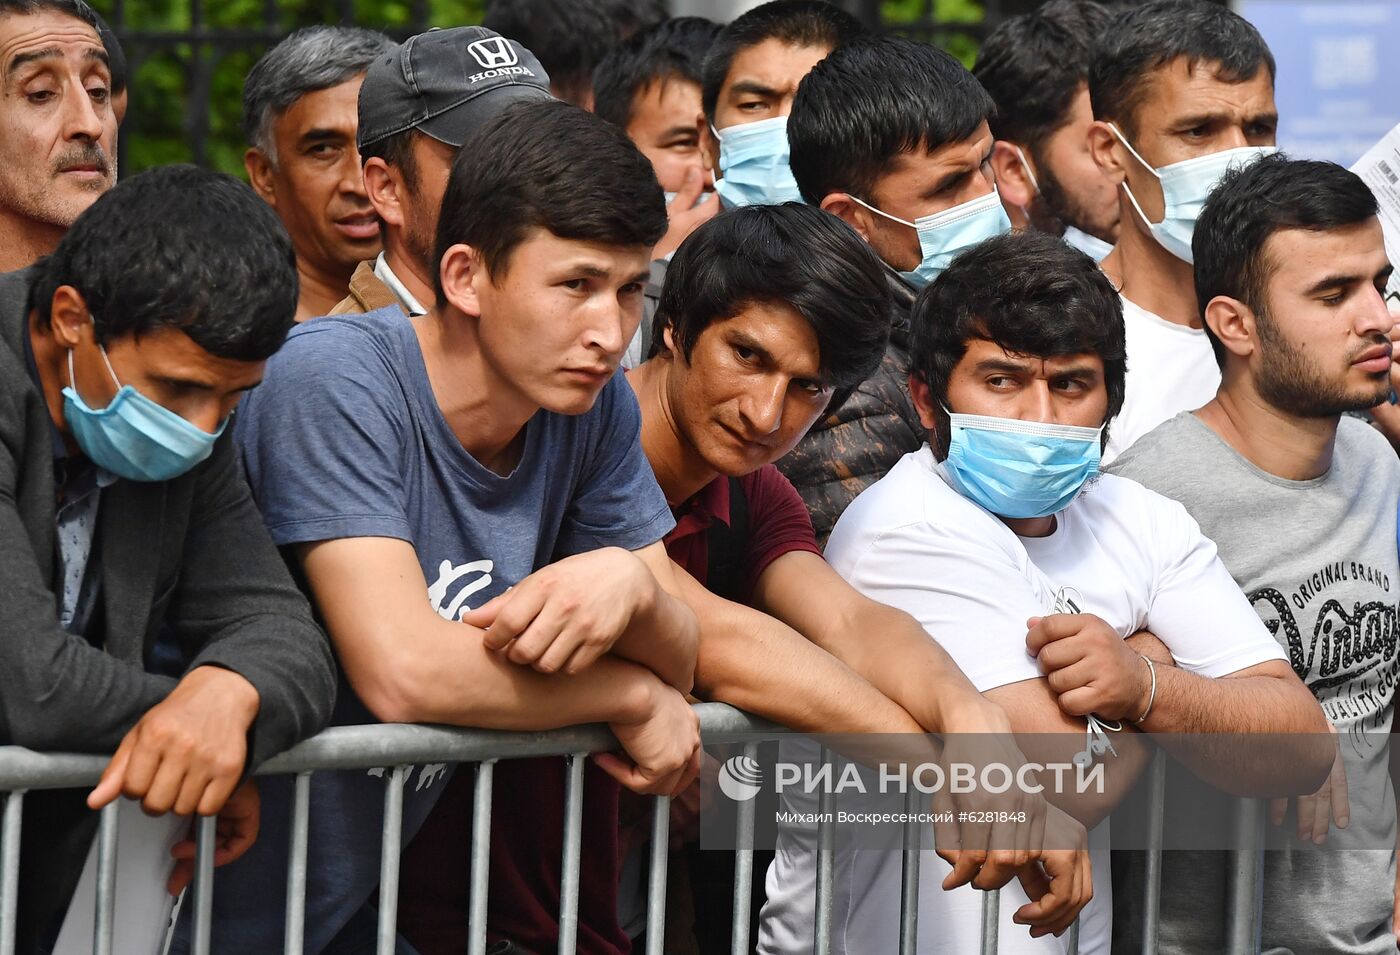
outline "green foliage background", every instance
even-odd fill
[[[245,142],[241,127],[241,100],[244,75],[275,39],[267,27],[266,12],[274,11],[278,36],[302,26],[341,22],[341,5],[333,0],[203,0],[201,27],[215,42],[169,44],[159,42],[160,36],[195,30],[192,0],[125,0],[124,48],[132,68],[131,103],[123,131],[124,171],[134,172],[164,163],[200,161],[193,146],[200,123],[208,123],[203,163],[242,176]],[[983,20],[982,0],[882,0],[881,15],[886,26],[895,31],[932,13],[941,22],[976,24]],[[401,36],[413,30],[412,0],[351,0],[352,23]],[[428,0],[429,25],[446,27],[479,23],[487,0]],[[188,109],[195,73],[191,68],[197,55],[212,65],[208,116],[190,116]],[[977,48],[974,34],[952,29],[933,38],[970,65]],[[114,0],[90,0],[103,16],[114,23]]]

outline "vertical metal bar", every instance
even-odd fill
[[[396,945],[397,903],[402,826],[403,793],[409,766],[397,766],[385,779],[384,818],[382,834],[377,937],[376,955],[394,955]]]
[[[582,788],[586,754],[575,754],[568,757],[568,772],[565,799],[565,820],[559,927],[559,955],[575,955],[577,939],[582,825]]]
[[[1264,833],[1264,803],[1257,799],[1238,799],[1235,804],[1233,818],[1237,848],[1230,850],[1229,884],[1227,888],[1226,955],[1252,955],[1260,950],[1262,927],[1263,857]]]
[[[981,955],[996,955],[999,950],[999,934],[1000,890],[984,891],[982,901],[981,926]]]
[[[735,878],[732,913],[731,955],[749,955],[753,869],[753,860],[756,802],[751,799],[740,803],[737,808],[736,825]],[[756,762],[759,749],[757,741],[744,745],[743,754],[748,760]]]
[[[647,936],[646,955],[664,955],[665,923],[669,850],[669,828],[671,801],[669,796],[658,796],[654,800],[648,873],[646,932]]]
[[[921,852],[921,829],[917,823],[906,822],[903,833],[902,874],[899,937],[899,955],[916,955],[919,908],[919,887]],[[920,811],[920,794],[917,787],[911,787],[906,794],[905,809],[911,819]]]
[[[831,786],[825,786],[819,797],[818,822],[818,849],[816,891],[815,955],[830,955],[833,907],[835,828],[833,820],[835,800]],[[821,748],[821,762],[824,767],[830,763],[830,751],[825,747]]]
[[[1166,774],[1167,766],[1165,753],[1160,749],[1155,753],[1150,769],[1150,786],[1148,797],[1147,843],[1143,906],[1142,937],[1139,948],[1144,955],[1157,955],[1160,914],[1160,895],[1162,872],[1162,854]]]
[[[115,881],[116,873],[119,801],[115,800],[106,805],[101,811],[97,847],[97,873],[95,897],[95,915],[93,941],[94,955],[111,955],[113,948],[113,932],[115,908]]]
[[[14,955],[18,891],[21,824],[24,792],[5,793],[3,818],[0,822],[0,955]]]
[[[194,888],[194,910],[191,949],[193,955],[209,955],[211,934],[215,844],[217,816],[198,816],[196,824],[196,850]]]
[[[493,783],[495,760],[487,760],[478,765],[474,784],[470,873],[469,932],[468,955],[485,955],[486,945],[487,911]]]
[[[1078,955],[1081,921],[1077,918],[1072,924],[1069,931],[1066,948],[1066,955]]]
[[[307,847],[309,832],[309,800],[311,775],[308,771],[296,775],[294,785],[289,854],[286,905],[287,912],[284,933],[284,955],[302,955],[304,939],[307,862]]]

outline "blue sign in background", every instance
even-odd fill
[[[1297,157],[1331,160],[1349,166],[1400,121],[1400,62],[1394,55],[1400,40],[1400,0],[1306,2],[1302,0],[1234,0],[1232,7],[1257,27],[1269,45],[1278,64],[1276,95],[1280,116],[1278,145]]]

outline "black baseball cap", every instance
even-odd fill
[[[361,148],[407,129],[416,129],[451,146],[459,147],[471,131],[515,101],[550,99],[549,77],[535,56],[522,45],[482,26],[432,30],[415,36],[371,63],[359,93],[357,145]]]

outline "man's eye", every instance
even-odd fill
[[[30,102],[37,104],[47,103],[57,95],[55,91],[49,90],[36,90],[25,95]]]
[[[738,104],[737,108],[741,111],[750,112],[756,111],[767,107],[767,103],[763,101],[746,101]]]
[[[1320,301],[1329,306],[1341,305],[1346,296],[1344,292],[1339,292],[1332,295],[1321,298]]]
[[[752,363],[757,357],[756,353],[751,349],[737,344],[734,348],[734,352],[737,358],[746,363]]]
[[[580,291],[586,288],[587,283],[586,279],[577,278],[564,280],[560,284],[569,289],[575,291]]]
[[[628,283],[621,287],[620,294],[626,296],[632,296],[640,294],[644,291],[644,284],[637,282]]]
[[[1085,390],[1084,382],[1078,379],[1068,378],[1070,379],[1062,379],[1056,382],[1057,389],[1063,392],[1070,393],[1077,393]]]
[[[796,382],[807,397],[821,397],[829,390],[819,382],[806,380]]]
[[[1013,379],[1010,376],[998,375],[987,378],[987,384],[994,388],[1010,387],[1013,383]]]

